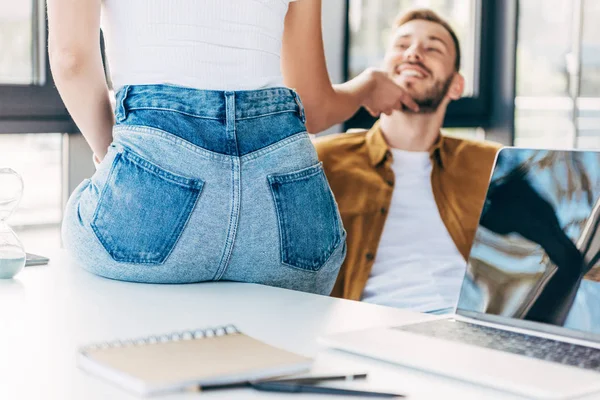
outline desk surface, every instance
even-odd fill
[[[93,276],[74,265],[62,250],[50,255],[51,263],[46,266],[28,267],[13,280],[0,281],[0,399],[103,399],[121,400],[138,398],[77,369],[76,352],[79,346],[89,343],[233,323],[246,333],[270,344],[316,358],[313,373],[369,372],[369,381],[353,384],[360,389],[387,390],[408,394],[411,399],[511,399],[508,394],[321,347],[317,343],[317,337],[335,332],[423,320],[428,316],[401,310],[257,285],[222,282],[184,285],[154,285],[119,282]],[[183,393],[160,397],[166,399],[249,399],[261,397],[280,398],[284,396],[292,399],[300,396],[254,392],[248,388],[199,394]],[[304,395],[312,399],[335,399],[340,397]]]

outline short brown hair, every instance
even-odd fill
[[[429,9],[415,9],[399,15],[396,19],[393,25],[396,29],[409,22],[415,20],[423,20],[437,23],[446,29],[450,35],[454,43],[456,51],[455,67],[456,71],[460,71],[461,59],[461,54],[459,41],[454,31],[450,25],[436,13]]]

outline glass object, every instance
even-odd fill
[[[25,182],[32,182],[24,193],[19,207],[11,217],[11,224],[23,239],[23,231],[30,231],[41,227],[58,226],[62,218],[62,198],[63,194],[62,181],[62,134],[56,133],[42,134],[0,134],[0,164],[9,165],[19,172]]]
[[[6,279],[11,278],[21,271],[25,265],[26,255],[23,246],[17,236],[6,221],[10,215],[14,212],[18,205],[23,193],[23,182],[19,174],[9,168],[0,168],[0,279]]]
[[[466,80],[464,96],[469,97],[478,92],[474,84],[477,80],[478,50],[479,27],[478,14],[480,0],[350,0],[349,7],[349,47],[348,70],[349,78],[353,78],[368,67],[380,67],[392,32],[393,22],[401,12],[416,8],[429,8],[440,14],[440,16],[448,21],[455,31],[461,44],[462,59],[461,71]]]

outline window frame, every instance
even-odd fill
[[[68,113],[62,101],[53,81],[47,53],[47,33],[45,4],[44,0],[32,0],[32,58],[34,73],[41,80],[28,85],[10,84],[0,84],[0,133],[46,133],[50,132],[71,133],[77,132],[77,128]]]

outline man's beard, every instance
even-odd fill
[[[422,114],[435,113],[446,96],[452,83],[453,75],[452,75],[444,81],[437,80],[432,87],[426,90],[426,92],[419,96],[413,97],[413,99],[419,107],[419,111],[416,113]],[[405,107],[403,111],[409,112],[413,112]]]

